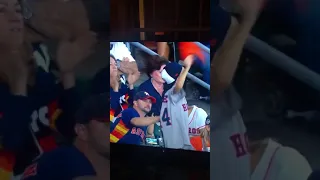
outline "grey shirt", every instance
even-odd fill
[[[183,149],[192,149],[189,137],[188,130],[188,109],[187,102],[185,96],[186,95],[184,90],[179,90],[181,91],[177,93],[173,93],[175,85],[167,91],[163,97],[163,100],[160,113],[160,119],[161,127],[163,134],[164,143],[166,148]]]

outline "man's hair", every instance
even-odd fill
[[[150,77],[153,72],[157,70],[160,70],[161,66],[166,64],[167,62],[168,64],[168,60],[166,58],[158,56],[159,55],[151,55],[153,56],[149,56],[146,60],[146,72],[149,77]]]

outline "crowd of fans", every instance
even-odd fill
[[[165,108],[164,107],[167,97],[166,93],[168,93],[174,84],[175,88],[179,87],[184,93],[183,86],[186,78],[186,74],[189,70],[191,66],[195,67],[198,65],[204,74],[209,73],[208,68],[209,64],[204,63],[209,59],[209,54],[203,52],[194,42],[177,42],[181,56],[173,57],[171,61],[169,60],[173,53],[170,50],[170,43],[166,42],[158,42],[153,44],[156,46],[150,46],[151,42],[144,42],[152,49],[162,55],[148,55],[131,48],[128,43],[120,42],[110,42],[110,113],[111,127],[110,142],[141,145],[157,146],[182,149],[185,144],[189,144],[191,148],[200,151],[209,151],[210,147],[210,127],[209,129],[210,121],[208,115],[203,109],[196,106],[187,105],[187,103],[182,103],[185,98],[185,94],[177,98],[175,105]],[[164,124],[177,124],[179,123],[178,116],[184,124],[181,132],[178,125],[175,125],[169,133],[164,131]],[[167,139],[177,139],[174,146],[170,146]],[[176,62],[174,58],[183,60],[182,63],[184,67]],[[207,83],[209,77],[203,74],[203,78]],[[143,79],[142,75],[147,75],[148,77]],[[180,114],[186,112],[186,117]],[[180,108],[179,102],[185,109]],[[136,81],[144,81],[140,83]]]
[[[109,179],[108,169],[110,152],[108,143],[109,125],[106,111],[107,105],[107,90],[100,89],[101,83],[94,83],[89,89],[86,96],[89,96],[87,100],[80,94],[78,77],[76,73],[76,67],[81,64],[95,51],[96,35],[90,28],[86,8],[81,0],[69,1],[57,1],[53,0],[35,1],[2,0],[0,4],[0,97],[0,180],[41,179],[73,179],[85,176],[89,179]],[[100,81],[98,73],[94,81]],[[54,48],[48,48],[47,44],[52,44]]]

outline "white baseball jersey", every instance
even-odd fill
[[[203,109],[198,107],[194,105],[193,107],[192,105],[192,110],[190,114],[189,115],[188,119],[189,135],[192,136],[199,136],[200,134],[200,130],[204,128],[205,128],[205,122],[208,115],[207,114]]]
[[[210,180],[250,180],[250,157],[248,151],[248,144],[246,134],[246,129],[244,125],[242,117],[239,111],[241,107],[242,102],[240,97],[233,87],[229,88],[231,89],[226,90],[222,96],[216,97],[215,96],[211,97],[213,101],[211,105],[211,129],[211,147],[213,147],[210,153]]]
[[[300,154],[299,152],[294,149],[289,147],[285,147],[278,143],[270,139],[269,138],[268,144],[259,162],[256,166],[251,176],[251,180],[307,180],[312,171],[311,167],[305,157]]]
[[[188,109],[187,102],[185,96],[185,92],[182,88],[179,93],[174,93],[174,86],[167,91],[163,97],[163,99],[160,114],[160,119],[161,127],[163,134],[164,143],[166,148],[183,149],[193,149],[190,142],[188,131]]]

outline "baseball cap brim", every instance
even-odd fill
[[[147,96],[143,98],[140,100],[145,100],[150,99],[152,103],[156,103],[156,99],[154,97],[150,96]]]

